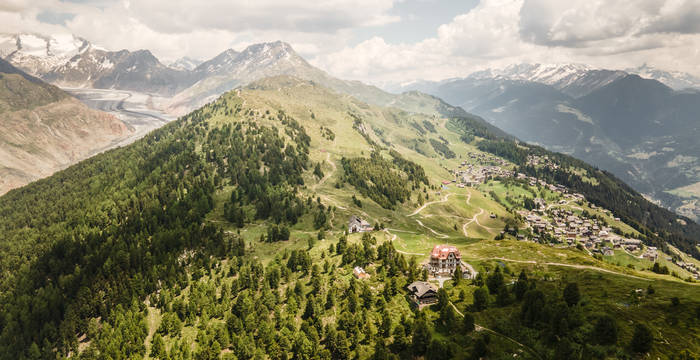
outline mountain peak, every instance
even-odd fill
[[[196,59],[186,56],[184,56],[172,62],[168,65],[172,68],[177,70],[190,71],[194,70],[198,66],[204,61]]]
[[[690,74],[679,71],[668,71],[660,69],[646,63],[643,63],[642,65],[636,68],[630,68],[625,70],[626,72],[639,75],[643,78],[656,80],[661,82],[673,89],[678,90],[693,88],[700,89],[700,78]]]
[[[266,55],[275,56],[278,58],[284,57],[289,58],[293,57],[300,58],[300,57],[295,51],[289,43],[277,40],[279,41],[259,43],[250,45],[244,49],[240,54],[244,56],[257,55]]]

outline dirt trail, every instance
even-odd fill
[[[447,194],[440,200],[428,202],[421,206],[408,216],[412,216],[416,215],[426,208],[427,206],[432,205],[438,203],[443,203],[448,201],[449,196],[454,195],[450,193],[451,194]]]
[[[431,228],[423,224],[420,220],[416,219],[414,220],[421,226],[427,229],[439,238],[448,238],[449,236],[438,232]]]
[[[638,276],[627,274],[593,266],[587,265],[567,264],[563,263],[547,262],[539,262],[532,260],[518,260],[510,259],[499,257],[494,257],[490,258],[482,258],[478,260],[500,260],[509,262],[524,263],[528,264],[556,266],[567,267],[585,270],[590,270],[608,273],[623,276],[640,280],[648,281],[652,281],[651,279],[643,278]]]
[[[468,237],[467,232],[467,228],[471,223],[476,221],[478,225],[477,216],[483,214],[484,210],[483,208],[480,208],[480,212],[476,214],[467,222],[463,224],[462,229],[465,236],[466,237]]]
[[[525,345],[510,337],[483,326],[475,323],[475,331],[486,331],[501,337],[510,341],[517,345],[526,350],[540,360],[541,358],[538,353],[528,346]],[[464,314],[458,310],[458,309],[450,300],[450,304],[456,312],[458,314],[462,317],[464,317]]]
[[[327,153],[327,156],[325,160],[332,168],[332,171],[324,175],[322,179],[317,183],[313,186],[313,190],[315,191],[319,186],[323,184],[334,174],[337,169],[335,163],[330,160],[330,153]]]

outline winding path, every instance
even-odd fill
[[[482,214],[483,214],[484,210],[483,208],[480,208],[480,212],[476,214],[467,222],[463,224],[462,229],[465,237],[468,237],[467,232],[467,226],[471,224],[472,222],[476,222],[477,224],[481,226],[478,222],[477,217]]]
[[[335,163],[330,160],[330,155],[332,155],[328,152],[327,151],[327,156],[325,160],[332,168],[332,171],[326,174],[314,185],[313,190],[315,191],[318,187],[319,186],[323,184],[334,174],[337,169]]]
[[[416,215],[426,208],[427,206],[432,205],[438,203],[443,203],[448,201],[449,196],[454,195],[450,193],[451,194],[447,194],[440,200],[428,202],[424,204],[409,215],[407,216],[412,216]]]
[[[498,332],[475,323],[475,331],[485,331],[501,337],[508,340],[526,350],[539,359],[542,359],[536,351],[530,347],[525,345],[510,337]],[[462,317],[464,317],[463,313],[459,311],[452,301],[450,301],[450,304],[456,312],[458,314]]]
[[[430,231],[434,234],[439,238],[448,238],[449,236],[438,232],[431,228],[423,224],[420,220],[416,219],[415,220],[420,226],[424,227]]]
[[[593,266],[587,265],[567,264],[563,263],[547,262],[539,262],[532,260],[519,260],[509,259],[501,257],[493,257],[489,258],[482,258],[478,260],[500,260],[510,262],[522,263],[538,265],[536,264],[555,266],[567,267],[585,270],[590,270],[608,273],[623,276],[640,280],[648,281],[652,281],[651,279],[643,278],[638,276],[627,274]]]

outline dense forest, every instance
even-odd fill
[[[413,258],[401,253],[379,232],[348,235],[338,231],[326,237],[333,211],[320,197],[304,196],[305,180],[323,178],[321,166],[310,160],[311,139],[301,122],[284,112],[245,108],[243,99],[231,91],[210,104],[156,131],[126,147],[108,151],[0,198],[0,359],[197,359],[456,359],[504,358],[544,359],[635,358],[648,351],[658,335],[641,322],[630,323],[615,320],[616,307],[604,308],[586,293],[610,278],[584,271],[568,273],[517,263],[514,270],[498,260],[474,263],[480,274],[473,280],[462,279],[459,272],[438,291],[439,304],[418,310],[406,294],[407,284],[427,278],[427,271]],[[398,153],[375,145],[369,157],[342,158],[339,187],[346,182],[385,209],[394,209],[431,185],[423,167]],[[669,302],[648,304],[690,332],[700,325],[700,307],[677,298]],[[511,159],[528,149],[507,141],[484,140],[478,146]],[[449,125],[470,127],[459,134],[497,139],[480,121],[464,118]],[[635,295],[633,307],[660,296],[650,285],[643,295]],[[372,144],[362,119],[352,116],[356,129]],[[353,268],[362,267],[369,276],[363,279],[353,277]],[[539,176],[562,176],[523,168]],[[329,129],[322,134],[326,140],[335,136]],[[430,132],[432,123],[423,124]]]
[[[236,98],[229,96],[156,131],[132,145],[105,153],[0,198],[0,229],[4,235],[0,247],[0,270],[2,274],[0,310],[0,358],[14,359],[34,356],[27,351],[38,349],[44,359],[50,353],[69,354],[77,349],[79,336],[89,333],[89,319],[102,318],[113,326],[102,331],[116,331],[127,322],[137,322],[134,304],[141,304],[147,295],[159,288],[173,287],[184,279],[181,269],[193,261],[207,261],[209,256],[225,256],[235,252],[240,245],[234,237],[225,235],[213,225],[203,221],[214,205],[212,197],[216,189],[232,188],[229,216],[236,223],[256,219],[293,223],[307,211],[307,202],[296,198],[296,190],[303,182],[301,175],[308,167],[309,137],[297,122],[280,112],[275,116],[243,112]],[[230,124],[212,128],[206,120],[216,113],[230,116]],[[265,127],[252,120],[257,116],[265,116],[280,123],[278,127]],[[105,341],[94,342],[109,347],[112,337],[101,334]]]
[[[344,180],[354,186],[364,195],[372,199],[384,208],[393,209],[397,203],[402,203],[410,198],[411,192],[416,189],[422,184],[429,185],[422,167],[402,157],[396,151],[391,151],[392,161],[383,158],[379,151],[375,151],[370,154],[370,158],[343,158],[341,162],[344,172]]]
[[[518,144],[509,140],[485,140],[478,143],[479,149],[507,159],[519,165],[518,171],[549,182],[566,186],[576,192],[583,194],[587,200],[598,206],[609,209],[624,222],[631,225],[643,234],[650,245],[664,248],[667,242],[690,254],[700,260],[700,251],[697,247],[700,230],[700,225],[652,203],[611,174],[593,167],[582,161],[566,155],[550,152],[540,147]],[[525,165],[528,155],[546,156],[560,166],[556,169],[545,166],[535,167]],[[583,169],[588,179],[568,169]]]

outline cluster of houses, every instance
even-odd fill
[[[591,218],[581,215],[577,215],[570,210],[556,209],[542,211],[543,199],[536,199],[535,202],[538,206],[539,212],[519,211],[535,234],[540,235],[548,233],[561,242],[565,242],[570,246],[575,246],[579,243],[583,244],[589,251],[607,256],[613,255],[615,248],[633,252],[639,251],[642,247],[642,240],[623,237],[614,233],[612,229],[596,218]],[[647,247],[645,253],[640,256],[655,262],[658,255],[655,247]],[[535,236],[532,240],[539,241],[539,236]],[[520,234],[521,239],[525,238]]]
[[[472,186],[477,186],[486,182],[487,179],[495,177],[512,177],[514,172],[499,166],[476,166],[472,164],[462,166],[458,169],[453,171],[455,178],[454,182],[456,182],[458,187]]]
[[[547,155],[543,156],[535,155],[528,155],[526,164],[530,166],[536,167],[541,165],[552,169],[558,169],[559,165],[558,164],[551,161]]]
[[[675,264],[692,274],[692,275],[696,280],[700,280],[700,269],[693,263],[686,262],[682,261],[674,261]]]
[[[582,200],[586,198],[581,194],[569,194],[569,191],[567,187],[559,184],[550,184],[543,180],[521,173],[516,173],[515,177],[520,180],[527,180],[530,186],[535,186],[539,185],[545,187],[551,191],[559,193],[564,195],[568,198],[574,198]]]

